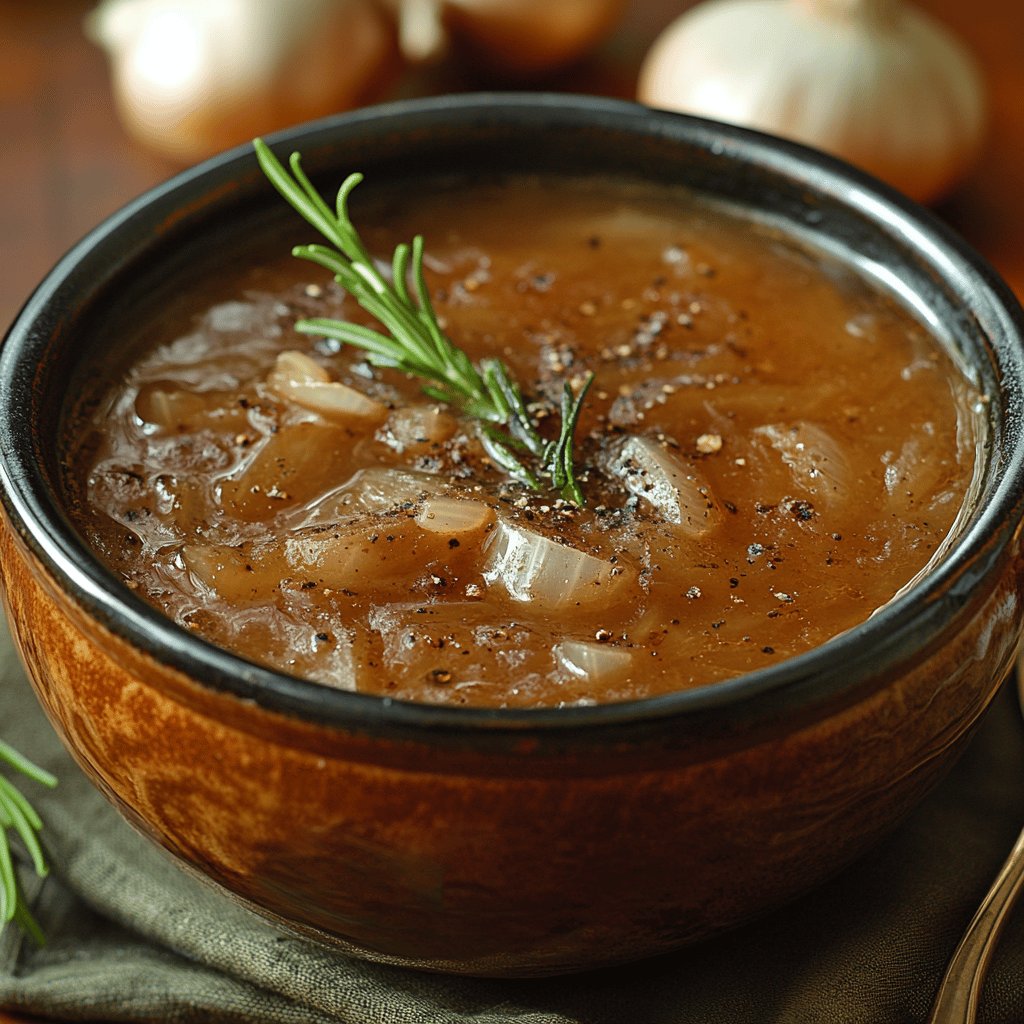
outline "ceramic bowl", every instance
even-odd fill
[[[679,947],[774,907],[835,872],[893,826],[940,776],[969,736],[1011,664],[1020,633],[1022,312],[991,270],[933,217],[886,188],[825,156],[750,132],[599,99],[505,94],[404,102],[298,128],[269,140],[280,153],[299,148],[313,178],[334,183],[356,167],[373,179],[399,183],[450,170],[523,169],[677,182],[770,216],[869,272],[917,312],[990,398],[985,468],[951,548],[928,576],[859,627],[804,655],[731,681],[640,702],[527,712],[419,706],[324,688],[241,660],[179,629],[117,582],[85,545],[62,508],[59,459],[62,414],[72,382],[105,371],[104,317],[186,282],[196,266],[212,267],[268,228],[281,204],[247,149],[232,151],[155,189],[102,224],[61,262],[30,299],[0,351],[0,440],[4,519],[0,552],[9,616],[40,700],[78,762],[132,823],[190,867],[269,918],[363,957],[438,970],[500,975],[557,973],[631,960]]]

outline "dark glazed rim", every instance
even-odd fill
[[[40,370],[72,327],[93,289],[131,242],[153,245],[172,226],[208,215],[238,191],[253,191],[260,176],[250,147],[240,147],[186,172],[137,199],[95,229],[64,258],[38,288],[11,329],[0,352],[0,477],[4,504],[16,530],[60,585],[87,613],[140,650],[205,685],[302,720],[378,736],[459,743],[530,738],[545,744],[643,741],[655,734],[672,743],[688,735],[729,734],[821,711],[885,681],[918,652],[932,648],[967,615],[1002,566],[1022,509],[1021,382],[1024,377],[1024,316],[1010,292],[988,265],[935,217],[887,187],[831,158],[757,133],[612,100],[541,94],[482,94],[395,103],[298,127],[267,139],[278,152],[330,150],[366,136],[385,146],[435,131],[472,133],[487,125],[513,126],[525,133],[579,131],[617,139],[620,146],[651,140],[701,151],[731,168],[752,169],[805,190],[809,200],[843,204],[913,251],[943,285],[951,289],[976,324],[991,365],[976,366],[998,410],[981,506],[941,565],[923,581],[860,626],[810,652],[736,679],[639,701],[588,707],[524,710],[448,708],[338,691],[260,667],[208,644],[178,627],[118,583],[90,552],[65,517],[42,464]]]

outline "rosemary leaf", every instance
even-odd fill
[[[43,939],[42,932],[22,900],[15,871],[8,833],[11,829],[19,839],[32,861],[34,869],[41,878],[49,871],[37,836],[43,824],[38,814],[18,788],[5,775],[0,775],[0,930],[12,920],[41,945]],[[51,787],[58,781],[50,774],[30,761],[5,742],[0,739],[0,761],[37,783]]]
[[[26,758],[4,741],[0,739],[0,761],[4,761],[17,771],[31,779],[43,785],[52,788],[58,783],[55,777]]]

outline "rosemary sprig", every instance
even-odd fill
[[[22,899],[15,872],[7,830],[12,830],[19,837],[39,876],[43,877],[49,872],[37,835],[42,827],[42,822],[32,806],[16,786],[0,773],[0,931],[10,921],[17,923],[41,945],[43,938],[42,932]],[[57,781],[52,775],[35,765],[0,739],[0,761],[42,785],[53,787]]]
[[[255,139],[254,146],[261,169],[289,204],[330,243],[296,246],[292,254],[321,266],[383,327],[386,333],[348,322],[317,318],[301,320],[295,327],[302,332],[331,338],[364,349],[373,365],[393,368],[427,380],[423,390],[431,397],[454,406],[480,422],[480,438],[490,458],[507,473],[538,491],[544,478],[562,497],[582,506],[584,500],[574,472],[573,441],[581,406],[594,375],[590,373],[577,394],[566,381],[563,387],[560,428],[556,439],[545,439],[508,367],[498,359],[483,359],[476,365],[447,336],[439,324],[424,280],[422,235],[395,247],[390,283],[379,271],[348,215],[348,197],[364,177],[357,173],[349,175],[339,189],[333,211],[304,174],[299,153],[292,153],[287,171],[261,139]]]

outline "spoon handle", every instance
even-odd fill
[[[1024,883],[1024,831],[1022,831],[993,884],[969,925],[948,966],[927,1024],[971,1024],[975,1021],[979,997],[990,958],[1006,916]]]

